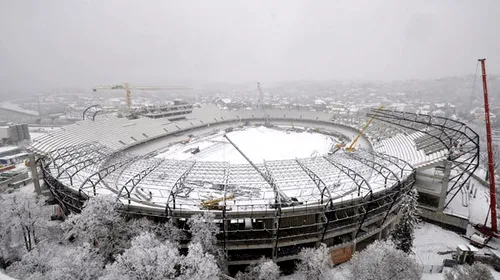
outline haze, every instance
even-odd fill
[[[225,82],[230,83],[261,81],[265,82],[307,80],[372,80],[421,79],[470,74],[474,72],[477,58],[486,56],[489,73],[500,73],[500,65],[498,29],[500,25],[500,1],[240,1],[15,1],[1,0],[0,8],[0,89],[27,90],[68,86],[91,87],[95,85],[128,82],[139,84],[152,84]]]

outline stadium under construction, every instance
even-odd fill
[[[133,216],[148,216],[172,221],[181,228],[187,230],[186,220],[194,214],[209,211],[215,213],[215,222],[221,227],[218,239],[230,266],[246,265],[264,256],[279,262],[295,260],[301,249],[324,243],[329,247],[334,264],[347,261],[355,251],[361,250],[376,239],[385,238],[397,221],[402,196],[415,186],[419,192],[419,202],[423,218],[464,230],[472,218],[463,197],[471,190],[470,179],[479,164],[479,136],[463,123],[446,118],[382,109],[369,109],[365,116],[374,120],[361,134],[367,117],[342,117],[320,112],[278,109],[258,110],[224,110],[208,105],[194,110],[190,118],[173,122],[163,119],[138,118],[129,119],[108,114],[98,114],[35,139],[30,148],[37,157],[45,185],[66,213],[79,213],[87,199],[101,195],[112,195],[120,202],[121,210]],[[277,158],[266,158],[267,152],[263,146],[251,146],[258,134],[253,134],[244,141],[237,134],[258,127],[280,131],[284,134],[316,134],[329,144],[311,153],[290,153]],[[352,153],[339,148],[342,143],[352,143],[357,135],[361,135]],[[212,156],[218,152],[238,154],[239,160]],[[297,152],[303,146],[318,145],[302,141],[294,145]],[[257,160],[253,153],[263,154]]]

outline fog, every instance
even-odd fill
[[[0,6],[0,89],[30,89],[68,86],[89,87],[94,85],[128,82],[139,84],[191,84],[215,82],[230,83],[261,81],[266,82],[308,80],[372,80],[421,79],[470,74],[475,70],[477,58],[486,56],[489,73],[500,73],[500,41],[498,34],[500,7],[500,1],[240,1],[38,1],[14,1],[2,0]]]

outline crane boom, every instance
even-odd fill
[[[345,150],[350,152],[354,150],[355,145],[361,136],[366,130],[374,119],[375,118],[375,114],[374,116],[369,119],[369,120],[362,129],[351,143]],[[384,106],[380,106],[377,110],[378,111],[382,109],[383,107]]]
[[[128,83],[123,83],[125,84],[111,85],[107,85],[94,87],[93,90],[95,92],[98,90],[106,89],[111,90],[125,90],[126,96],[126,101],[127,109],[130,111],[132,103],[131,96],[131,90],[191,90],[192,88],[181,86],[162,87],[140,86],[132,86],[132,85]]]
[[[274,183],[273,179],[259,169],[243,152],[225,133],[223,136],[247,161],[259,174],[271,187],[275,193],[275,207],[292,206],[297,205],[302,203],[297,201],[297,199],[288,197],[284,192],[280,190],[278,186]]]
[[[497,229],[496,200],[495,174],[494,169],[494,160],[492,144],[490,117],[489,107],[488,92],[486,75],[485,58],[478,60],[481,62],[482,74],[482,78],[484,99],[485,113],[486,134],[487,140],[488,164],[489,179],[490,191],[490,204],[491,224],[491,228],[494,233],[498,233]]]

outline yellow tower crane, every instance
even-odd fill
[[[178,86],[180,87],[159,87],[137,86],[133,86],[129,83],[125,83],[121,85],[116,85],[100,86],[94,87],[93,90],[95,92],[98,90],[106,89],[109,90],[125,90],[126,105],[129,112],[130,111],[132,103],[131,94],[131,90],[189,90],[193,88]]]
[[[376,115],[374,115],[374,116],[370,118],[363,128],[361,130],[354,140],[353,140],[349,146],[345,148],[345,151],[349,152],[353,152],[355,149],[355,145],[361,136],[366,130],[374,119]],[[383,106],[381,106],[377,109],[377,114],[382,108],[383,110]]]

